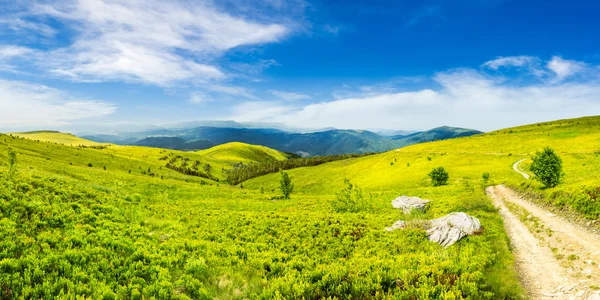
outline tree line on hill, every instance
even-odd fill
[[[323,156],[319,156],[303,158],[294,158],[286,160],[255,164],[237,164],[234,168],[224,171],[227,175],[226,181],[232,185],[236,185],[250,179],[268,174],[279,172],[281,170],[287,170],[302,167],[314,166],[329,162],[346,159],[363,157],[377,154],[374,152],[368,152],[370,153],[358,154],[347,154]]]
[[[190,159],[186,157],[182,157],[181,154],[173,157],[166,163],[166,167],[170,169],[186,175],[196,176],[212,180],[219,182],[219,179],[212,175],[211,172],[212,168],[210,164],[206,164],[200,169],[201,162],[197,160],[193,162],[190,167],[189,164]],[[160,160],[164,160],[168,159],[168,155],[164,157],[160,158]],[[177,164],[180,160],[181,164]]]

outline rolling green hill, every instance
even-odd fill
[[[163,157],[182,155],[204,159],[199,153],[130,146],[110,146],[98,149],[68,146],[0,135],[0,250],[0,281],[4,283],[2,294],[22,298],[90,297],[95,298],[160,298],[191,299],[235,296],[242,298],[311,298],[351,296],[357,298],[408,298],[471,297],[475,298],[516,297],[520,291],[501,221],[477,185],[452,185],[450,190],[430,188],[426,186],[395,188],[370,196],[371,209],[358,213],[337,213],[329,204],[335,197],[337,183],[331,178],[330,185],[315,193],[294,193],[290,201],[271,201],[279,192],[240,189],[195,176],[187,176],[164,167]],[[487,228],[482,235],[470,237],[455,247],[443,248],[426,240],[422,231],[417,229],[387,233],[382,230],[403,216],[389,205],[390,201],[401,192],[413,195],[425,193],[438,202],[428,214],[437,216],[454,209],[462,209],[480,218]],[[9,147],[17,153],[16,174],[9,174]],[[299,188],[304,184],[293,178]]]
[[[283,161],[293,156],[267,147],[257,145],[253,145],[237,142],[232,142],[213,147],[206,150],[196,152],[207,159],[235,164],[241,162],[246,164],[251,163],[266,163],[274,161]]]
[[[103,144],[78,137],[69,133],[63,133],[55,131],[32,131],[30,132],[19,132],[11,133],[12,135],[26,138],[31,140],[35,140],[45,142],[49,142],[72,146],[76,146],[80,145],[87,146],[98,146]]]
[[[419,187],[427,184],[428,179],[427,175],[434,167],[443,166],[449,171],[453,184],[460,184],[468,180],[480,180],[482,172],[489,172],[494,182],[504,182],[516,188],[533,193],[551,204],[579,212],[593,218],[600,216],[600,202],[590,191],[596,189],[600,180],[600,173],[596,171],[600,165],[600,117],[588,117],[576,119],[561,120],[505,129],[481,135],[414,145],[378,155],[351,160],[335,162],[311,168],[290,170],[290,175],[296,180],[298,191],[309,193],[319,193],[341,187],[343,178],[348,178],[366,189],[378,191],[411,187]],[[563,159],[565,174],[564,183],[556,188],[543,190],[538,182],[531,180],[527,181],[520,175],[512,170],[511,166],[518,160],[530,157],[547,146],[554,148]],[[276,173],[248,181],[244,186],[252,188],[263,186],[271,189],[275,187]],[[520,167],[527,169],[531,160],[526,160]]]
[[[598,199],[587,189],[597,189],[600,163],[600,117],[591,117],[517,127],[475,136],[420,144],[375,155],[289,170],[295,189],[291,200],[276,200],[279,179],[277,173],[245,181],[243,189],[216,182],[224,177],[219,169],[243,161],[258,163],[288,158],[285,154],[259,146],[236,143],[198,152],[189,152],[134,146],[76,147],[0,134],[0,291],[2,297],[29,298],[170,298],[177,299],[244,298],[262,299],[350,297],[354,298],[449,299],[489,299],[520,298],[522,294],[502,220],[482,190],[485,185],[503,182],[540,196],[541,200],[591,217],[598,216]],[[446,249],[428,240],[419,228],[390,232],[382,230],[396,221],[407,217],[390,205],[391,200],[400,195],[420,196],[432,200],[428,211],[407,218],[429,219],[461,210],[480,219],[485,230]],[[564,160],[565,182],[555,188],[543,190],[535,181],[527,180],[511,169],[514,162],[527,157],[546,146],[554,147]],[[360,212],[346,213],[337,211],[332,204],[343,185],[344,177],[361,187],[368,205]],[[215,180],[185,175],[164,166],[175,157],[179,163],[211,165]],[[450,182],[446,186],[432,187],[427,174],[433,167],[443,166],[450,172]],[[490,182],[483,183],[482,172],[491,173]],[[11,167],[11,152],[16,154],[16,165]]]

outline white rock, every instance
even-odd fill
[[[422,211],[424,210],[426,205],[430,202],[430,200],[426,200],[416,197],[401,196],[399,197],[398,197],[392,201],[392,205],[394,208],[401,209],[406,213],[410,213],[413,209],[418,209]]]
[[[576,297],[580,297],[584,296],[585,292],[586,291],[580,291],[576,293]]]
[[[584,275],[590,275],[592,274],[592,270],[591,269],[587,269],[582,272]]]
[[[406,225],[406,223],[404,221],[400,220],[396,222],[390,227],[385,228],[386,231],[392,231],[397,229],[401,229],[405,227]]]
[[[592,294],[588,296],[587,300],[600,300],[600,295],[597,291],[596,293],[592,293]]]
[[[449,246],[455,243],[459,240],[468,235],[470,235],[481,229],[481,225],[479,220],[462,212],[454,212],[440,218],[429,221],[431,226],[427,231],[427,233],[429,240],[436,242],[445,247]]]
[[[552,213],[548,213],[547,215],[548,217],[552,217],[556,216],[556,215]]]

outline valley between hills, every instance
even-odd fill
[[[600,171],[600,117],[586,117],[520,126],[485,133],[414,144],[384,152],[301,157],[287,150],[232,141],[199,152],[92,141],[66,133],[50,132],[9,133],[0,135],[0,293],[1,298],[191,299],[600,299]],[[430,241],[426,230],[417,225],[391,231],[383,230],[400,220],[416,225],[454,212],[463,212],[480,220],[481,229],[446,247]],[[563,178],[556,186],[546,187],[533,175],[534,156],[546,147],[552,148],[562,161]],[[430,200],[424,210],[415,210],[408,214],[391,206],[391,201],[404,194]],[[428,174],[441,166],[448,174],[445,184],[435,185]],[[285,176],[293,186],[289,198],[281,191]]]

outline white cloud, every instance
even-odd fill
[[[408,92],[391,92],[365,96],[340,99],[303,106],[289,106],[281,102],[264,103],[259,106],[246,106],[234,110],[230,118],[235,120],[283,122],[289,125],[319,127],[413,129],[425,129],[443,125],[467,127],[483,130],[488,130],[547,120],[600,114],[600,82],[592,76],[576,81],[548,81],[544,79],[534,79],[525,83],[519,78],[508,79],[504,77],[473,69],[458,69],[436,74],[432,79],[441,87],[436,89],[424,89]],[[265,111],[272,111],[268,115]]]
[[[25,47],[10,45],[0,45],[0,59],[7,59],[11,58],[20,57],[31,53],[34,52],[32,49]]]
[[[580,62],[571,60],[565,60],[558,56],[554,56],[547,64],[548,69],[555,73],[559,80],[566,78],[582,71],[585,69],[585,63]]]
[[[69,124],[69,122],[77,120],[82,120],[109,115],[116,111],[116,107],[112,104],[100,101],[85,99],[79,99],[71,96],[59,90],[42,85],[19,81],[12,81],[0,79],[0,119],[0,127],[25,127],[29,128],[33,127],[44,128]]]
[[[210,84],[205,87],[206,89],[211,91],[229,95],[234,96],[255,100],[259,99],[246,88],[237,86],[231,86],[215,84]]]
[[[28,14],[45,21],[47,16],[57,19],[75,32],[72,44],[48,51],[37,62],[37,66],[55,75],[68,78],[75,81],[115,81],[136,82],[164,86],[183,81],[198,82],[202,83],[225,79],[228,75],[215,63],[219,56],[232,48],[277,42],[290,31],[284,25],[276,23],[263,23],[239,16],[233,16],[223,12],[214,7],[211,1],[125,0],[102,1],[98,0],[71,0],[56,2],[41,1],[29,7]],[[20,19],[22,23],[13,26],[20,28],[47,30],[46,36],[54,34],[45,23],[24,22]]]
[[[502,67],[529,67],[534,63],[538,61],[538,59],[534,57],[530,56],[511,56],[509,57],[500,57],[496,59],[486,62],[481,66],[487,67],[494,70],[497,70]]]
[[[282,91],[274,90],[268,90],[269,93],[275,96],[279,99],[287,101],[294,101],[308,99],[312,98],[309,95],[298,93]]]
[[[210,97],[205,94],[201,92],[192,92],[190,95],[189,101],[194,104],[198,104],[207,102],[212,100]]]

